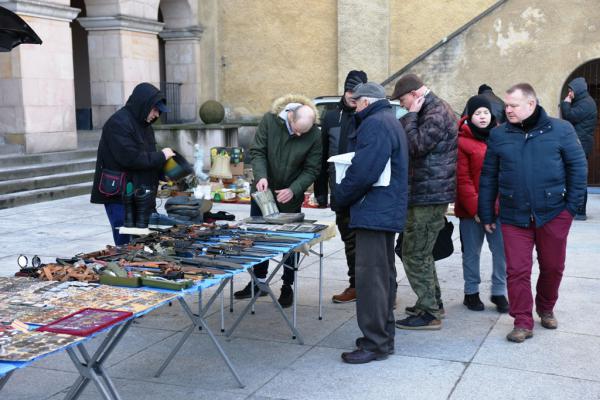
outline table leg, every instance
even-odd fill
[[[5,385],[11,376],[14,372],[14,370],[13,370],[4,375],[5,376],[0,377],[0,392],[2,389]]]

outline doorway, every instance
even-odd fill
[[[588,85],[588,91],[590,95],[594,100],[599,108],[599,116],[600,114],[600,59],[596,59],[585,63],[572,72],[563,86],[560,101],[566,97],[568,90],[568,83],[572,80],[578,77],[583,77],[586,81]],[[600,186],[600,122],[597,122],[595,133],[595,137],[594,146],[588,162],[588,186]]]

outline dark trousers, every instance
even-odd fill
[[[364,337],[363,348],[369,351],[386,354],[394,347],[395,325],[393,309],[397,291],[394,245],[395,241],[395,234],[390,232],[356,229],[356,284],[357,300],[356,304],[358,325]]]
[[[569,211],[565,210],[549,222],[538,228],[532,223],[527,229],[507,224],[502,225],[507,271],[507,285],[509,301],[509,313],[515,320],[513,325],[517,328],[533,329],[534,324],[532,315],[533,301],[531,289],[532,253],[535,245],[540,272],[536,287],[535,305],[538,312],[552,312],[558,298],[558,292],[565,265],[567,237],[573,218]]]
[[[349,283],[351,288],[355,288],[355,249],[356,245],[355,234],[353,230],[349,228],[350,218],[349,210],[343,210],[345,211],[336,212],[336,224],[340,233],[342,241],[344,242],[344,247],[348,268]]]
[[[299,254],[295,252],[288,258],[285,264],[291,268],[284,267],[283,275],[282,279],[284,284],[291,285],[294,283],[294,270],[298,262],[298,258]],[[267,277],[268,271],[269,261],[265,261],[260,263],[253,267],[254,272],[257,278],[263,279]],[[251,203],[250,216],[262,216],[260,209],[252,198]],[[300,207],[299,209],[294,212],[300,212]]]
[[[577,215],[586,215],[586,210],[588,194],[587,183],[586,185],[586,191],[585,189],[583,204],[576,210]],[[586,155],[586,159],[589,166],[589,155]]]
[[[113,238],[115,245],[121,245],[129,243],[131,239],[131,235],[121,235],[118,228],[123,226],[124,222],[125,214],[125,208],[123,204],[111,203],[104,205],[107,216],[111,225]]]

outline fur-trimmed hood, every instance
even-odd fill
[[[297,94],[288,94],[283,96],[276,99],[272,104],[270,112],[273,114],[277,115],[283,111],[286,105],[290,103],[299,103],[311,107],[315,113],[316,119],[315,123],[318,124],[319,122],[319,113],[315,105],[312,100],[307,97],[303,95]]]

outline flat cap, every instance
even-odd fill
[[[396,83],[393,94],[392,93],[391,99],[397,99],[406,94],[414,90],[418,89],[424,85],[421,79],[417,75],[413,74],[408,74],[401,77]]]
[[[357,85],[354,89],[352,96],[353,99],[357,99],[361,97],[368,97],[373,98],[382,99],[386,98],[385,89],[381,85],[374,82],[368,82],[366,83],[362,83]]]

